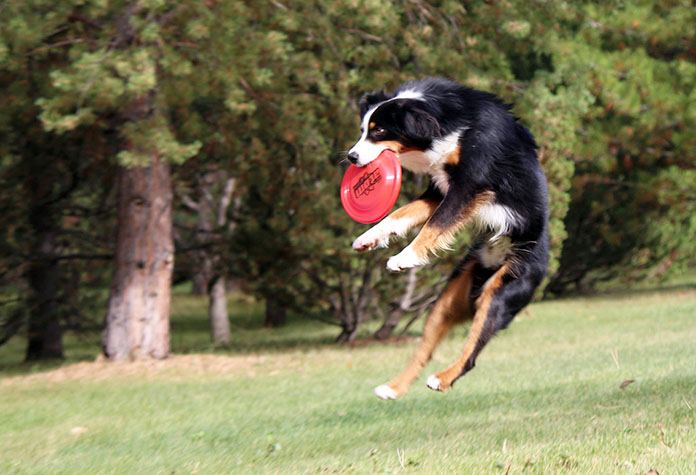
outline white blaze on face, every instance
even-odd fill
[[[368,139],[369,129],[369,125],[371,121],[371,117],[377,108],[388,102],[399,99],[410,99],[423,100],[423,95],[419,91],[407,90],[400,93],[393,98],[379,103],[369,109],[363,117],[361,126],[362,128],[362,134],[360,140],[347,152],[350,154],[354,153],[358,155],[357,166],[365,166],[378,157],[382,151],[386,150],[388,147],[372,141]]]

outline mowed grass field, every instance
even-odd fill
[[[453,361],[462,345],[466,327],[459,328],[444,344],[411,392],[399,401],[381,401],[372,396],[372,389],[399,371],[409,357],[416,340],[338,348],[330,342],[338,329],[315,322],[294,318],[281,330],[261,329],[259,309],[253,303],[231,303],[234,343],[230,351],[211,351],[203,300],[180,295],[174,302],[172,346],[175,356],[163,362],[112,365],[94,360],[98,352],[95,339],[69,339],[67,351],[74,358],[59,367],[18,365],[22,343],[19,339],[0,349],[0,473],[402,473],[645,473],[654,468],[661,474],[696,474],[696,291],[689,285],[670,290],[615,294],[533,304],[484,350],[475,370],[459,381],[451,392],[441,395],[425,388],[425,376]]]

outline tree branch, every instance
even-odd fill
[[[232,198],[236,185],[236,178],[232,177],[226,180],[222,195],[220,199],[217,216],[217,224],[220,228],[225,225],[227,221],[227,211],[230,205]]]
[[[198,212],[199,210],[199,204],[194,201],[189,196],[185,194],[180,194],[182,204],[192,211],[194,212]]]

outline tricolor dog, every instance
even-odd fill
[[[409,365],[400,375],[374,390],[381,399],[394,399],[404,394],[429,360],[436,346],[455,324],[472,317],[473,322],[461,355],[450,367],[428,377],[427,387],[444,392],[458,379],[474,367],[478,354],[497,331],[506,327],[520,310],[530,302],[547,269],[548,253],[548,220],[546,179],[537,158],[536,144],[531,134],[509,111],[509,107],[492,94],[471,89],[445,79],[426,79],[405,84],[391,94],[380,92],[365,95],[360,102],[361,137],[348,153],[349,160],[358,166],[365,166],[387,148],[397,153],[404,168],[431,177],[430,186],[418,199],[400,208],[353,241],[354,250],[365,251],[387,246],[392,236],[405,236],[410,229],[423,225],[416,237],[402,251],[388,259],[386,268],[395,272],[426,264],[437,252],[450,247],[459,231],[470,225],[476,230],[477,237],[449,279],[426,321],[422,339]]]

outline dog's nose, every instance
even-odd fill
[[[347,155],[347,157],[351,163],[356,164],[357,164],[359,157],[357,153],[355,152],[349,152]]]

